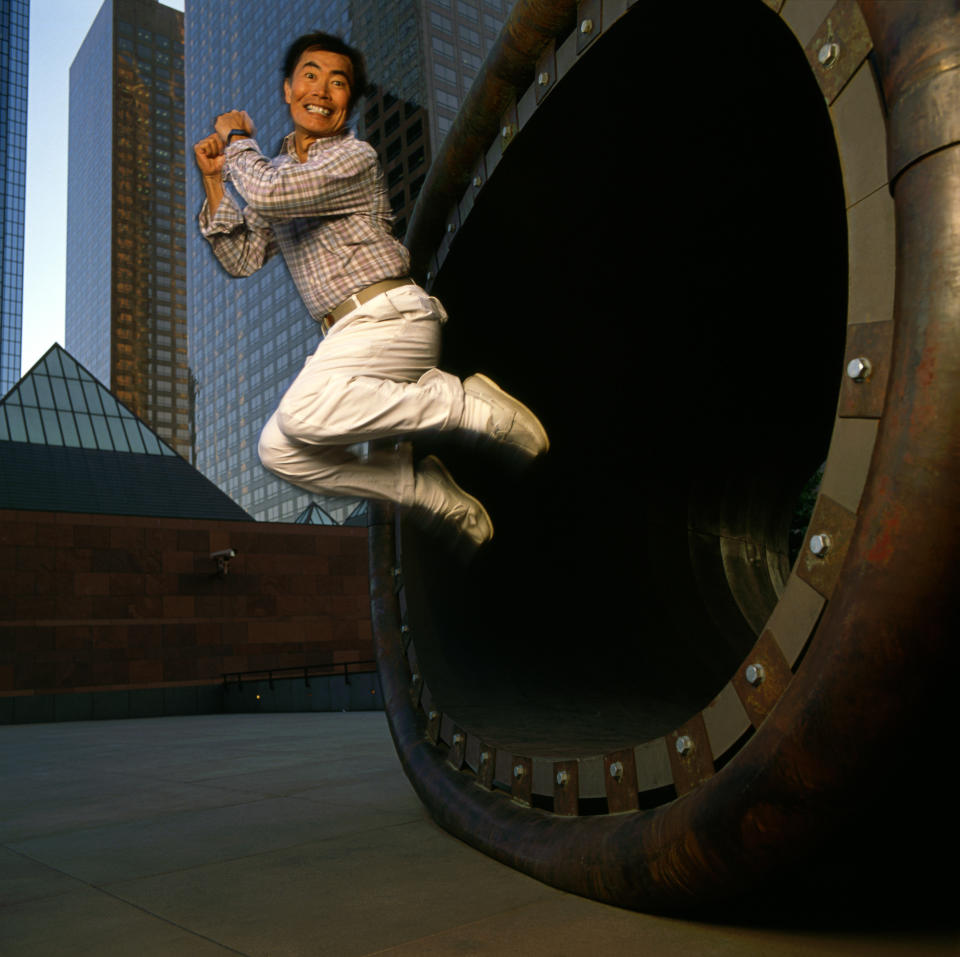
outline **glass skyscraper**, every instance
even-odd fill
[[[124,403],[185,458],[192,461],[192,387],[187,363],[183,55],[183,14],[152,0],[106,0],[70,67],[70,87],[66,315],[66,347]]]
[[[20,379],[22,328],[23,270],[27,109],[29,0],[0,0],[0,398]]]
[[[300,34],[316,30],[338,34],[364,52],[374,90],[356,117],[358,133],[376,146],[384,166],[398,234],[402,234],[431,157],[431,146],[445,134],[509,8],[498,0],[278,0],[268,5],[234,0],[186,0],[187,145],[210,133],[214,116],[229,109],[247,109],[257,126],[257,138],[262,150],[274,154],[292,125],[282,92],[282,61],[287,45]],[[251,277],[235,281],[222,270],[197,230],[195,218],[204,198],[199,175],[193,170],[187,175],[190,362],[197,381],[196,416],[196,466],[258,520],[293,521],[313,498],[309,494],[272,476],[261,467],[256,452],[260,429],[319,340],[319,328],[303,306],[279,256]],[[340,522],[356,506],[356,500],[326,498],[321,505]]]

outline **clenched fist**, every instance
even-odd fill
[[[204,177],[215,177],[221,174],[225,158],[223,154],[224,147],[221,139],[218,134],[214,133],[197,142],[194,146],[195,159],[198,167]]]

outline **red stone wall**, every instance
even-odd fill
[[[0,696],[208,684],[227,672],[372,660],[366,529],[0,510]],[[210,553],[227,548],[236,550],[226,576],[219,576]]]

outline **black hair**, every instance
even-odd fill
[[[282,67],[284,80],[292,80],[293,73],[303,53],[312,48],[345,56],[351,61],[353,77],[350,89],[349,109],[351,114],[359,101],[368,91],[368,83],[364,58],[361,52],[350,46],[339,37],[322,32],[313,32],[299,37],[287,49]]]

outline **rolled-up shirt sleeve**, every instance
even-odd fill
[[[225,192],[215,212],[211,216],[208,204],[204,201],[198,219],[201,233],[209,242],[216,257],[230,275],[238,277],[250,275],[262,266],[276,251],[276,245],[271,226],[251,208],[241,211],[229,193]]]
[[[377,154],[369,144],[355,140],[348,141],[340,150],[317,150],[306,163],[273,164],[262,154],[256,141],[251,138],[234,140],[224,153],[231,181],[250,209],[266,218],[292,218],[312,216],[336,216],[365,211],[369,206],[370,196],[379,172]]]

